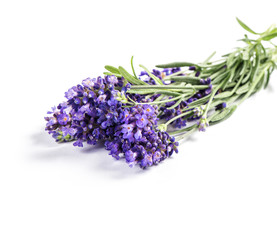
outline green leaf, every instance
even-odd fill
[[[277,32],[275,32],[270,34],[269,34],[262,37],[261,39],[265,41],[268,41],[276,37],[277,37]]]
[[[245,60],[249,60],[249,52],[245,50],[244,52],[243,50],[243,53],[242,56],[243,54],[242,59]]]
[[[265,76],[265,80],[264,89],[267,88],[269,82],[270,76],[270,72],[271,71],[267,70]]]
[[[156,67],[161,68],[167,68],[182,67],[187,67],[194,66],[199,69],[200,67],[196,64],[188,62],[171,62],[173,63],[163,64],[156,65]]]
[[[236,90],[236,94],[242,94],[248,91],[250,87],[249,81],[248,83],[247,83],[244,85],[240,87]]]
[[[106,64],[105,69],[111,72],[112,73],[119,74],[120,76],[120,71],[115,67],[108,65],[107,66]]]
[[[175,77],[170,77],[170,80],[178,82],[184,82],[192,84],[200,84],[200,78],[198,77],[181,76],[180,76],[173,76]]]
[[[145,70],[148,74],[156,83],[156,84],[160,85],[164,85],[160,78],[157,77],[150,72],[147,68],[140,64],[139,66]]]
[[[212,81],[213,79],[213,84],[217,84],[221,82],[223,79],[228,78],[229,78],[230,72],[230,70],[228,70],[222,74],[217,76],[218,77],[212,78],[211,76]]]
[[[226,98],[231,96],[234,94],[230,91],[225,91],[220,93],[216,95],[215,95],[214,99]]]
[[[241,83],[243,84],[247,82],[249,79],[251,75],[253,67],[254,66],[250,65],[250,68],[247,75],[244,77]]]
[[[249,64],[249,60],[245,61],[243,61],[243,67],[240,72],[239,75],[244,75],[247,69]]]
[[[255,32],[251,29],[239,19],[237,18],[236,18],[238,22],[244,29],[253,34],[257,35],[258,33]]]
[[[189,109],[195,107],[205,104],[209,99],[211,95],[210,93],[209,95],[208,95],[197,100],[190,103],[189,103],[188,107]]]
[[[120,78],[121,76],[122,78],[122,75],[110,72],[105,72],[102,74],[107,75],[111,75],[109,76],[113,75]]]
[[[255,49],[256,56],[255,61],[255,65],[253,69],[253,72],[251,73],[251,77],[250,81],[253,82],[255,79],[259,69],[260,63],[260,55],[258,51],[258,49]]]
[[[233,63],[237,60],[235,58],[236,52],[233,52],[233,53],[229,55],[227,60],[226,64],[228,68],[229,69],[232,64],[233,66]]]
[[[127,72],[123,67],[119,66],[118,71],[119,69],[120,74],[129,82],[132,84],[137,85],[148,85],[148,84],[139,79],[136,78]]]
[[[141,95],[150,94],[163,94],[169,96],[179,96],[182,94],[173,91],[161,90],[144,89],[132,89],[128,90],[128,93],[133,94],[143,94]]]
[[[131,59],[131,66],[133,73],[135,77],[136,79],[137,77],[134,69],[133,62],[133,57],[135,56],[132,56]]]
[[[192,85],[188,84],[185,86],[183,86],[170,84],[168,85],[137,85],[133,85],[132,84],[131,89],[148,89],[157,90],[161,89],[166,90],[172,89],[170,90],[181,91],[186,90],[190,91],[193,90],[195,91],[196,89],[201,90],[209,88],[209,86],[207,85]]]
[[[217,122],[225,120],[231,116],[236,109],[237,107],[237,105],[233,105],[231,106],[226,108],[222,110],[219,114],[215,114],[211,119],[210,122]]]

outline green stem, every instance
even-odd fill
[[[253,81],[253,83],[251,85],[250,89],[248,91],[240,101],[238,104],[239,105],[247,99],[252,93],[254,89],[257,85],[259,82],[261,78],[264,74],[270,67],[269,63],[260,73],[257,77],[255,74]]]
[[[188,72],[188,70],[184,70],[182,71],[176,72],[168,75],[163,78],[164,81],[166,81],[170,80],[171,77],[180,75],[181,74]]]
[[[160,89],[164,89],[169,90],[169,89],[173,90],[188,89],[192,89],[201,90],[209,88],[209,86],[207,85],[203,85],[179,86],[172,85],[168,84],[170,85],[133,85],[132,84],[131,89],[155,89],[159,90]]]
[[[216,87],[215,88],[212,92],[212,95],[211,93],[210,98],[208,102],[204,111],[203,116],[207,116],[207,113],[210,107],[212,100],[214,97],[216,93],[224,83],[228,81],[228,79],[227,79],[224,81]]]
[[[174,121],[180,118],[188,115],[192,113],[192,110],[189,111],[176,116],[175,117],[170,119],[170,120],[165,123],[165,126],[167,126]]]

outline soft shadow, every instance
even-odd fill
[[[55,147],[56,145],[56,143],[50,135],[43,129],[41,129],[41,130],[37,132],[32,135],[31,136],[31,140],[34,145],[38,145],[48,147]]]
[[[85,168],[94,171],[103,171],[108,174],[104,175],[117,179],[128,178],[133,177],[139,175],[145,174],[149,170],[143,170],[136,166],[132,169],[126,164],[123,158],[119,160],[115,160],[112,156],[108,155],[108,151],[105,150],[103,141],[94,146],[90,145],[86,145],[82,148],[74,147],[72,142],[66,143],[56,143],[54,139],[49,135],[43,131],[30,135],[33,146],[32,148],[33,150],[30,155],[31,159],[38,161],[47,161],[54,162],[52,161],[73,162],[78,162],[78,164],[84,165]]]
[[[274,88],[269,84],[267,87],[267,91],[270,93],[274,93]]]

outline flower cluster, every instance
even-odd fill
[[[117,159],[120,159],[120,154],[125,153],[126,161],[129,165],[131,167],[137,164],[142,168],[145,168],[157,164],[166,158],[172,155],[173,151],[178,152],[177,148],[178,144],[175,139],[169,136],[167,132],[162,132],[157,129],[157,116],[156,109],[150,105],[146,104],[144,105],[138,105],[131,108],[127,109],[121,114],[120,119],[121,125],[117,125],[114,135],[114,139],[105,141],[106,149],[110,151],[110,155]]]
[[[122,80],[113,76],[107,76],[104,78],[100,77],[91,79],[91,77],[82,81],[82,85],[78,85],[71,88],[65,93],[67,101],[58,105],[58,107],[49,112],[50,116],[45,117],[47,122],[46,129],[57,142],[61,142],[74,141],[73,146],[83,147],[83,143],[94,145],[100,140],[104,140],[106,148],[114,158],[119,159],[119,155],[125,156],[127,163],[131,166],[138,164],[141,168],[145,168],[159,162],[172,155],[173,151],[177,152],[178,143],[165,132],[157,131],[157,121],[158,121],[156,108],[147,104],[131,107],[127,107],[125,103],[127,102],[126,91],[130,88],[130,84],[122,85]],[[143,96],[140,101],[146,102]],[[121,91],[115,89],[121,89]]]
[[[125,95],[115,89],[115,85],[118,84],[118,79],[113,76],[107,76],[104,78],[100,77],[92,79],[88,78],[82,81],[82,85],[78,85],[71,88],[65,93],[65,97],[68,99],[67,102],[61,104],[51,112],[47,112],[53,115],[45,118],[47,120],[46,129],[57,141],[68,141],[75,140],[73,145],[76,146],[82,147],[84,142],[94,145],[100,140],[104,140],[110,137],[114,132],[114,127],[118,122],[118,118],[121,110],[122,102],[117,101],[118,96]]]

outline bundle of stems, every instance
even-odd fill
[[[157,105],[159,109],[166,106],[167,103],[174,101],[173,108],[177,106],[188,99],[200,90],[206,89],[210,86],[201,84],[201,80],[209,77],[212,90],[208,95],[194,101],[182,108],[181,113],[165,122],[159,124],[160,129],[166,131],[171,135],[178,136],[178,140],[198,129],[203,130],[209,125],[213,125],[221,122],[230,117],[241,103],[253,94],[257,92],[262,88],[267,88],[271,74],[276,67],[277,57],[277,46],[270,41],[277,36],[277,29],[274,24],[262,33],[256,33],[241,21],[237,19],[239,23],[244,29],[259,37],[256,39],[251,39],[245,34],[244,38],[239,40],[244,42],[246,46],[236,48],[233,52],[223,55],[221,59],[212,62],[211,59],[215,54],[215,52],[203,62],[198,64],[187,62],[176,62],[156,65],[156,67],[165,69],[172,68],[183,68],[182,70],[166,75],[165,74],[161,80],[142,65],[140,65],[156,83],[154,84],[148,84],[137,78],[133,65],[133,57],[131,63],[133,71],[133,75],[129,73],[122,67],[116,68],[109,66],[105,68],[111,71],[105,74],[115,74],[119,77],[123,77],[127,82],[131,83],[131,87],[127,93],[145,95],[149,98],[154,96],[158,96],[155,100],[149,103],[129,102],[130,105],[147,104]],[[189,118],[197,111],[200,121],[176,131],[177,130],[169,131],[168,126],[176,120],[180,118],[184,119]],[[273,46],[269,48],[263,47],[264,41],[269,43]],[[216,109],[220,104],[224,104],[224,108]]]

